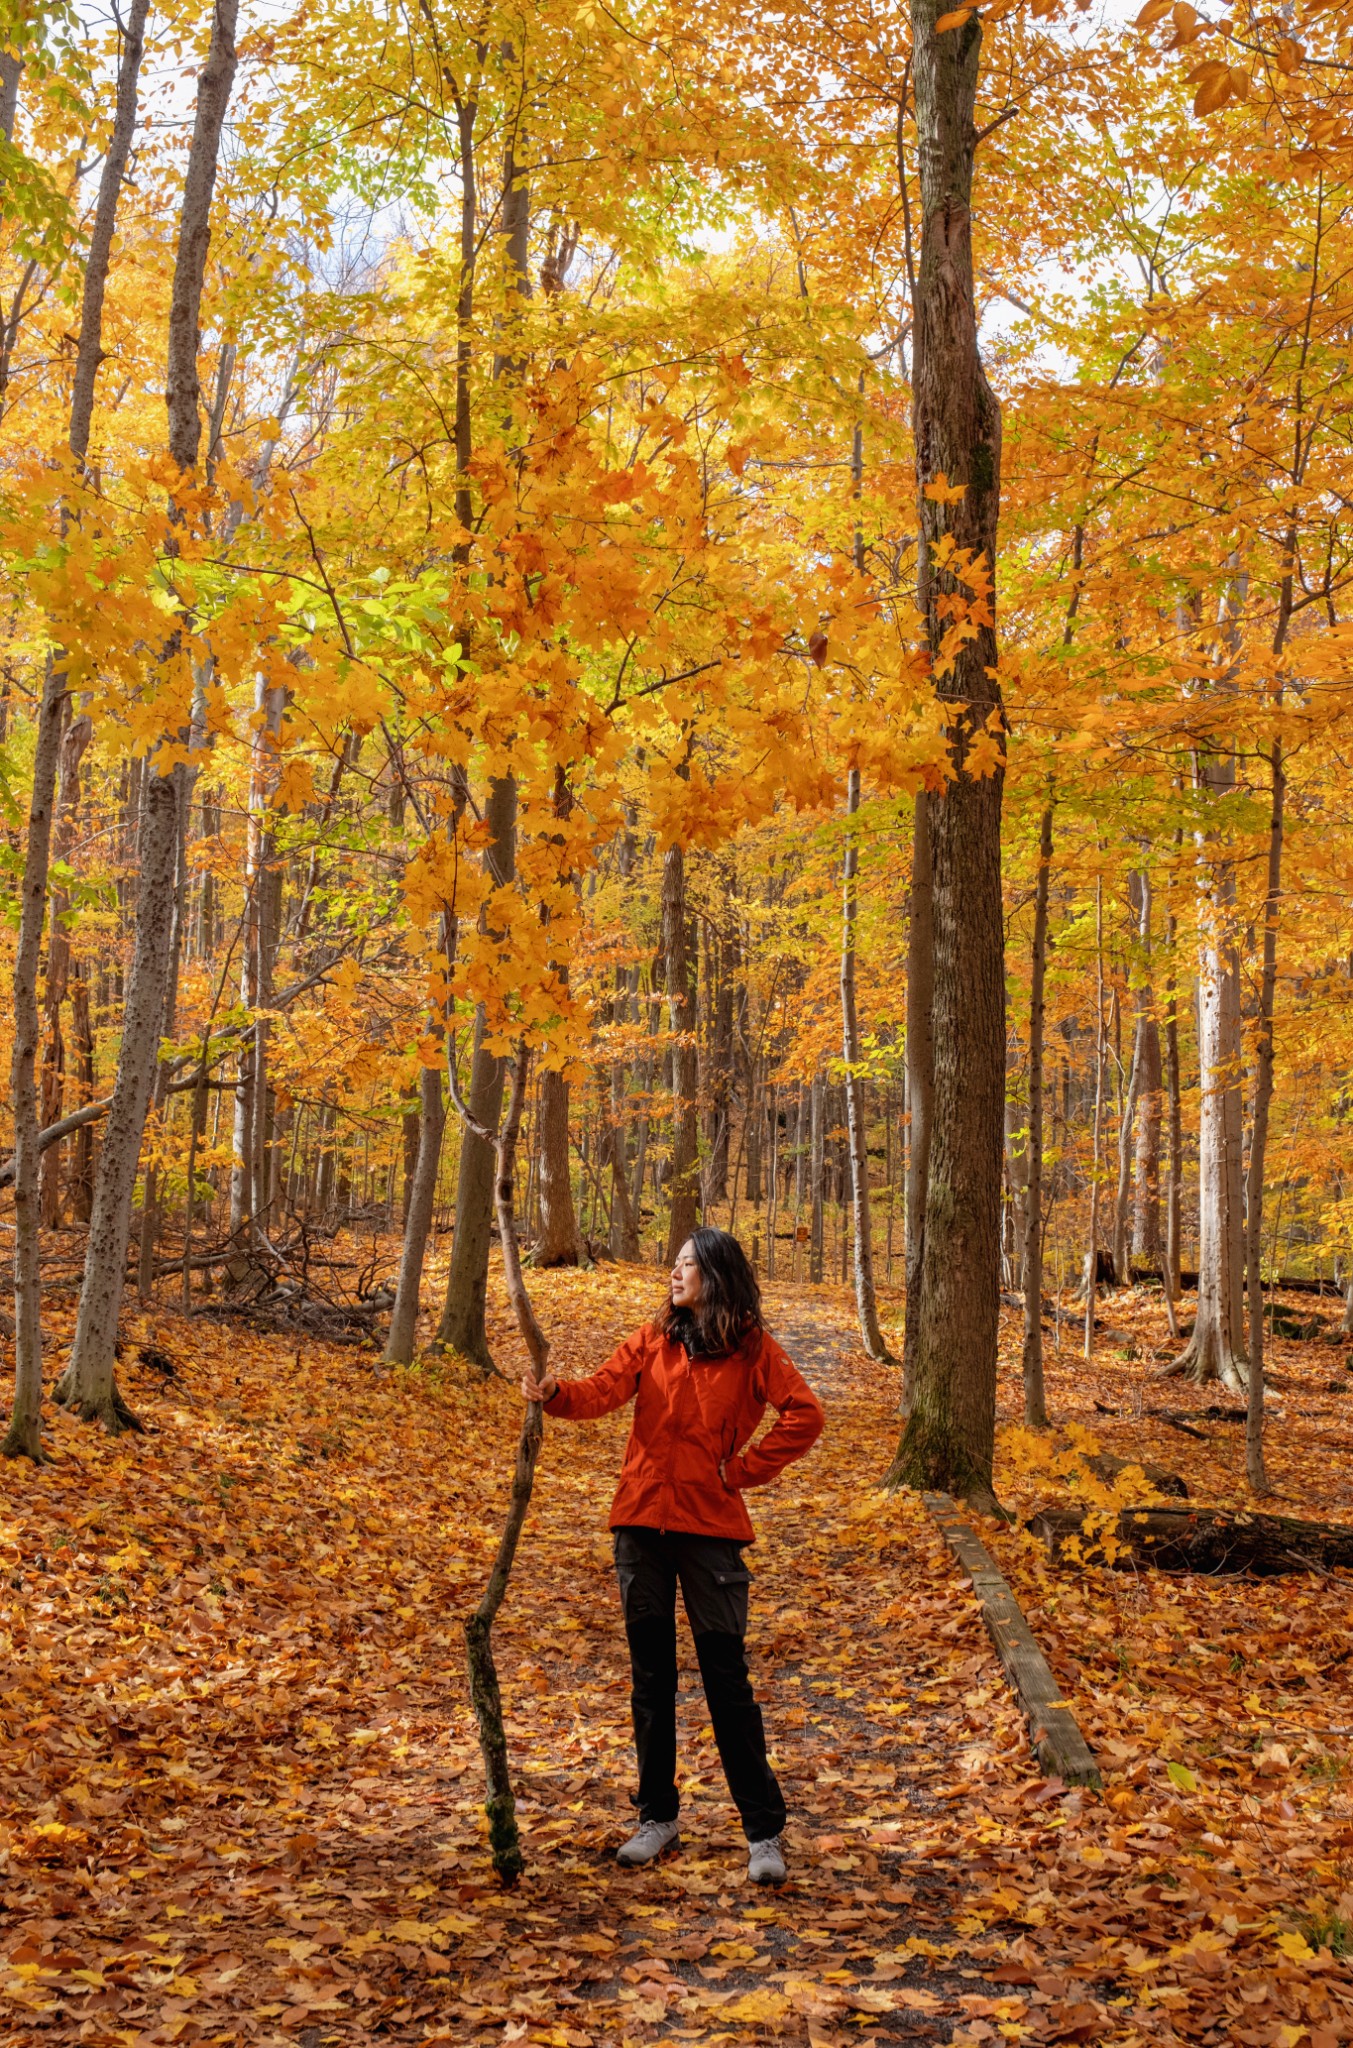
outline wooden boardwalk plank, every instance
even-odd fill
[[[1102,1783],[1096,1760],[1070,1710],[1060,1696],[1056,1682],[1006,1580],[951,1496],[933,1493],[922,1496],[945,1541],[971,1583],[980,1603],[984,1623],[1029,1725],[1033,1750],[1045,1772],[1068,1783],[1098,1786]]]

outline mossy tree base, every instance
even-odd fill
[[[888,1491],[906,1489],[924,1493],[943,1493],[969,1504],[975,1512],[1010,1519],[995,1495],[991,1471],[954,1432],[928,1420],[918,1407],[913,1409],[907,1420],[895,1459],[882,1482]]]
[[[144,1433],[144,1425],[123,1399],[115,1380],[110,1380],[107,1388],[96,1393],[84,1393],[74,1381],[69,1369],[58,1382],[52,1398],[81,1421],[102,1423],[108,1434]]]

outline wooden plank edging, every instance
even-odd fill
[[[1065,1783],[1099,1786],[1103,1783],[1093,1754],[1061,1693],[1009,1585],[977,1535],[963,1519],[956,1502],[947,1494],[929,1493],[922,1496],[947,1545],[966,1574],[980,1603],[983,1621],[1027,1721],[1035,1754],[1046,1775],[1060,1777]]]

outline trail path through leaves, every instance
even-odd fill
[[[55,1468],[5,1472],[0,1562],[9,1602],[0,1644],[4,1784],[0,2041],[305,2043],[522,2041],[599,2048],[642,2042],[1243,2041],[1250,2048],[1325,2048],[1353,2036],[1346,1965],[1321,1946],[1309,1903],[1323,1884],[1333,1905],[1353,1828],[1337,1770],[1293,1786],[1294,1755],[1251,1751],[1254,1770],[1202,1779],[1203,1696],[1191,1702],[1192,1765],[1168,1773],[1184,1721],[1147,1729],[1181,1668],[1115,1684],[1098,1667],[1136,1624],[1112,1586],[1038,1578],[1033,1552],[1011,1536],[1002,1561],[1045,1626],[1055,1668],[1109,1765],[1105,1799],[1043,1783],[967,1591],[919,1504],[875,1491],[896,1435],[897,1374],[860,1357],[844,1293],[771,1289],[771,1319],[827,1401],[827,1435],[775,1488],[754,1497],[753,1666],[791,1808],[792,1884],[776,1895],[753,1891],[683,1636],[683,1850],[650,1873],[620,1873],[612,1852],[632,1824],[628,1684],[605,1522],[628,1419],[549,1429],[535,1506],[497,1638],[530,1868],[519,1890],[504,1895],[488,1871],[459,1627],[496,1541],[520,1410],[514,1386],[450,1367],[386,1376],[350,1351],[296,1350],[202,1320],[156,1326],[181,1375],[172,1386],[132,1364],[127,1389],[155,1433],[114,1443],[57,1418]],[[610,1268],[537,1278],[562,1370],[588,1371],[653,1305],[651,1272]],[[518,1357],[501,1308],[493,1337],[505,1373]]]

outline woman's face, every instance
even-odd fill
[[[671,1300],[675,1307],[694,1308],[703,1297],[703,1278],[690,1240],[683,1244],[676,1257],[671,1274]]]

